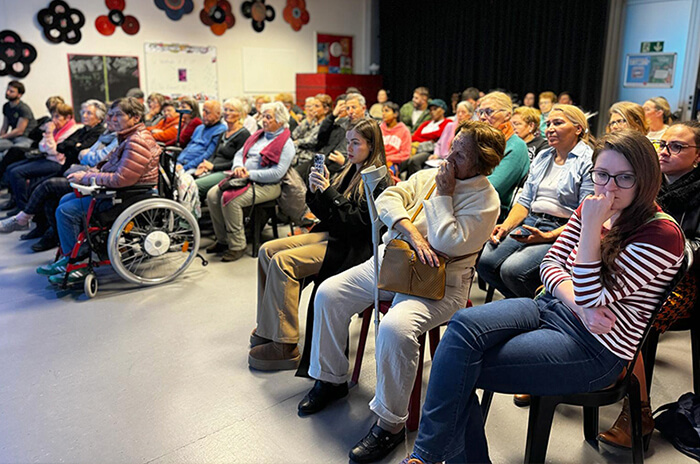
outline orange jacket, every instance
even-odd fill
[[[177,137],[179,116],[177,116],[170,118],[163,118],[154,125],[146,128],[152,133],[155,140],[159,142],[162,142],[166,145],[174,145]],[[153,133],[156,128],[160,132]]]

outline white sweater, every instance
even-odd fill
[[[390,230],[382,237],[385,244],[401,235],[393,226],[402,219],[410,219],[422,201],[424,207],[413,223],[434,249],[449,257],[456,257],[478,252],[488,239],[496,223],[500,210],[500,201],[496,191],[485,176],[477,176],[464,180],[457,180],[454,196],[437,196],[437,188],[428,200],[424,200],[434,183],[438,169],[428,169],[417,172],[407,180],[385,190],[375,201],[380,219]],[[476,263],[477,255],[465,259],[449,263],[446,268],[447,276],[447,285],[460,285],[465,272]]]

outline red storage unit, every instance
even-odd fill
[[[367,100],[367,107],[376,102],[376,94],[382,87],[382,77],[378,75],[331,74],[296,74],[296,91],[297,105],[303,108],[306,98],[321,93],[329,94],[334,100],[339,95],[345,92],[348,87],[357,87]]]

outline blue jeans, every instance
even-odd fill
[[[574,314],[563,303],[548,294],[537,299],[509,299],[458,311],[452,319],[438,347],[431,372],[427,395],[414,451],[429,463],[439,461],[477,463],[490,462],[481,411],[475,388],[506,393],[524,393],[542,396],[570,394],[601,390],[614,382],[627,362],[617,357],[594,338]]]
[[[21,161],[10,165],[6,172],[7,179],[11,190],[14,196],[17,207],[23,210],[29,198],[30,190],[30,186],[36,186],[37,181],[51,177],[60,173],[62,165],[56,162],[41,158]]]
[[[0,139],[0,159],[1,161],[4,155],[7,150],[13,147],[30,148],[33,142],[33,140],[28,137],[23,136],[19,136],[11,139]]]
[[[519,242],[508,235],[500,244],[494,245],[489,241],[484,248],[483,252],[477,264],[477,271],[478,275],[508,298],[524,297],[533,298],[536,290],[542,283],[539,274],[540,264],[553,243],[547,243],[528,245]],[[543,231],[551,231],[561,226],[555,222],[528,215],[522,224],[538,228]]]
[[[77,242],[77,237],[80,232],[84,230],[84,219],[89,207],[92,197],[88,196],[77,198],[74,193],[70,193],[63,196],[56,211],[56,227],[60,242],[61,250],[64,255],[70,254]]]

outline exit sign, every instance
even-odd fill
[[[659,52],[663,52],[664,46],[664,41],[653,41],[651,42],[642,42],[640,52],[643,53]]]

